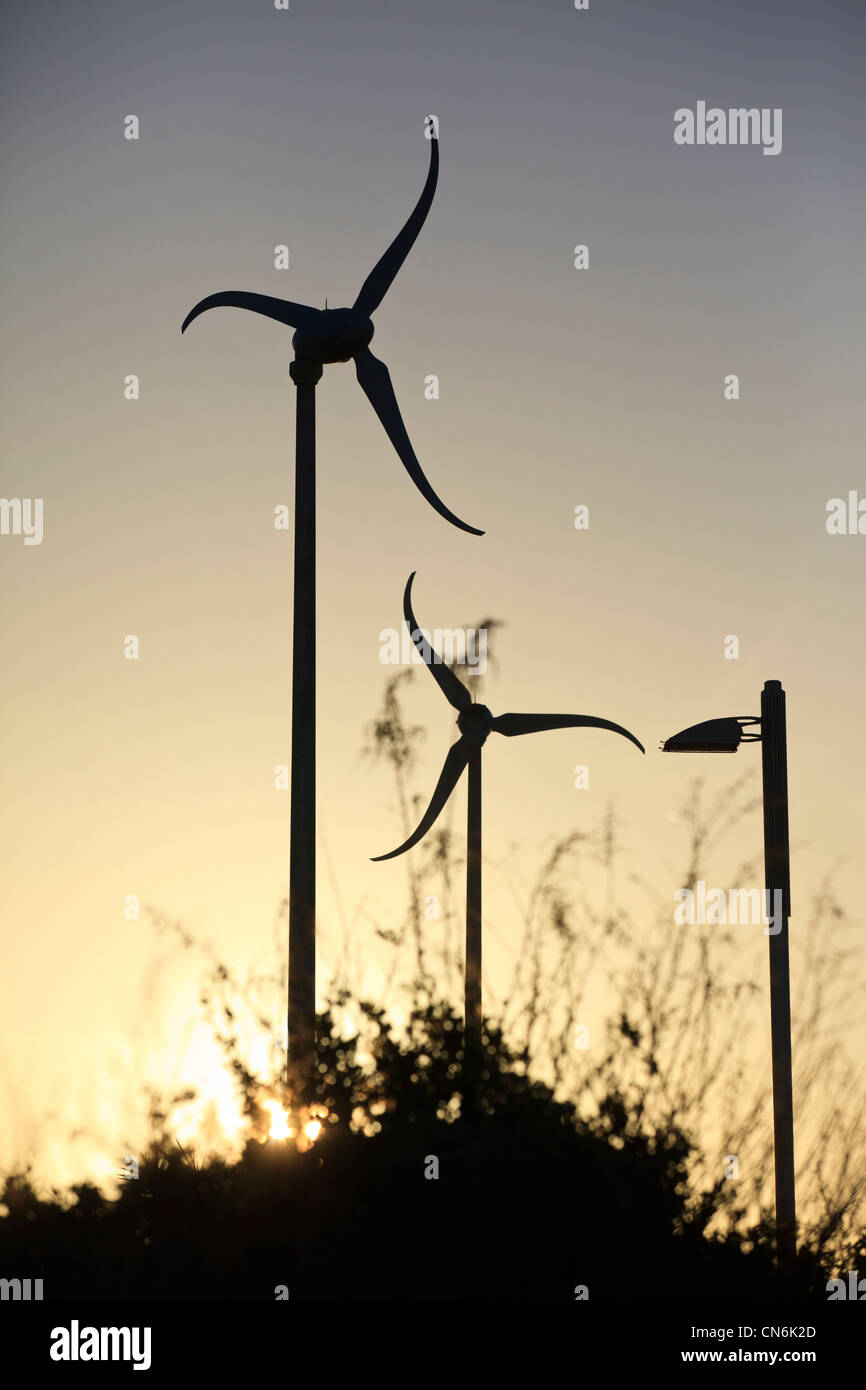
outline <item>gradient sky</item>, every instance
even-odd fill
[[[427,225],[375,319],[374,351],[388,363],[412,443],[434,487],[455,513],[487,531],[480,540],[448,527],[413,489],[348,366],[327,368],[319,390],[319,823],[343,902],[393,925],[405,901],[406,863],[370,864],[403,838],[388,772],[360,759],[363,733],[381,698],[380,629],[400,626],[403,584],[414,569],[417,618],[427,627],[460,627],[490,613],[506,622],[485,697],[495,710],[567,710],[604,716],[634,729],[649,753],[600,732],[490,742],[485,764],[486,913],[507,933],[509,904],[494,864],[593,822],[615,802],[638,871],[667,896],[681,885],[683,834],[674,817],[696,772],[721,787],[731,762],[661,757],[658,740],[704,717],[757,713],[763,680],[781,678],[788,692],[795,971],[797,907],[827,870],[855,919],[864,922],[863,586],[866,536],[828,536],[826,501],[866,487],[863,463],[863,7],[854,3],[592,2],[586,13],[560,3],[304,4],[82,2],[70,7],[4,7],[0,117],[1,495],[44,498],[44,543],[0,536],[0,907],[3,921],[2,1050],[16,1144],[23,1112],[109,1126],[139,1100],[123,1090],[124,1069],[173,1054],[196,1006],[195,971],[177,972],[156,1017],[143,1006],[157,948],[146,924],[123,920],[125,895],[156,903],[239,962],[267,957],[273,913],[288,883],[288,793],[273,790],[273,765],[289,762],[291,534],[273,529],[273,507],[292,500],[294,409],[289,332],[273,322],[229,308],[202,317],[182,339],[180,321],[203,295],[237,287],[333,307],[349,302],[417,199],[427,168],[424,114],[439,116],[441,176]],[[783,108],[783,152],[674,145],[674,110],[696,104]],[[407,716],[428,728],[418,787],[431,791],[455,726],[436,685],[420,672],[407,693]],[[330,876],[320,872],[322,985],[337,914]],[[760,847],[759,817],[742,829],[747,852]],[[739,374],[740,401],[723,399],[725,374]],[[141,400],[123,399],[126,374],[140,375]],[[589,244],[590,270],[573,269],[575,244]],[[590,506],[590,531],[573,529],[575,505]],[[577,763],[590,765],[590,790],[573,789]],[[140,638],[141,660],[124,660],[123,638]],[[140,117],[140,140],[122,138],[127,114]],[[278,243],[290,246],[290,270],[272,267]],[[724,659],[726,635],[739,636],[740,660]],[[439,375],[440,399],[423,397],[429,373]]]

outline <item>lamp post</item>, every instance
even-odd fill
[[[781,923],[776,920],[769,937],[770,995],[777,1257],[781,1268],[790,1267],[796,1255],[796,1228],[789,952],[790,882],[785,694],[780,681],[767,680],[761,693],[761,718],[739,717],[712,720],[690,727],[666,741],[661,748],[666,752],[736,752],[741,742],[762,742],[762,761],[765,881],[769,905],[776,902],[775,893],[781,893]],[[761,732],[747,732],[748,726],[758,724]]]

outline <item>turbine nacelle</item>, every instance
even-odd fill
[[[471,747],[482,747],[493,727],[493,714],[487,706],[473,703],[459,713],[457,723],[461,731],[464,744]]]
[[[374,334],[374,326],[371,319],[361,311],[346,307],[330,310],[316,311],[293,335],[292,342],[296,355],[323,365],[338,362],[347,362],[368,346]]]

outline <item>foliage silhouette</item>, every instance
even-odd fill
[[[461,1031],[459,1018],[441,1003],[414,1011],[402,1036],[397,1035],[380,1008],[366,1004],[369,1057],[362,1064],[356,1038],[343,1040],[332,1013],[320,1017],[318,1101],[326,1117],[319,1137],[303,1152],[291,1141],[249,1139],[237,1163],[214,1157],[200,1164],[172,1140],[156,1111],[153,1138],[139,1171],[114,1200],[87,1184],[77,1186],[73,1206],[36,1197],[25,1174],[8,1179],[3,1199],[10,1212],[0,1226],[0,1257],[6,1269],[23,1269],[44,1280],[46,1297],[273,1299],[276,1287],[286,1284],[291,1298],[455,1299],[526,1298],[574,1300],[577,1285],[586,1285],[590,1298],[770,1297],[780,1292],[764,1230],[712,1239],[686,1207],[689,1142],[681,1132],[634,1134],[622,1096],[610,1095],[602,1108],[600,1134],[529,1074],[495,1028],[485,1036],[483,1109],[468,1122],[460,1118]],[[805,1296],[823,1286],[818,1263],[806,1257],[797,1269],[789,1291]],[[438,1161],[438,1178],[424,1176],[433,1155]],[[255,1082],[247,1099],[255,1116]]]

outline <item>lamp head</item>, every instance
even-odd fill
[[[708,720],[690,727],[666,740],[662,745],[662,751],[669,752],[713,753],[735,753],[742,741],[760,741],[760,733],[747,733],[744,726],[761,723],[759,719],[741,716]]]

